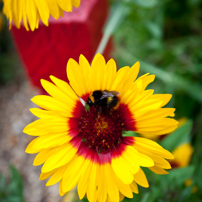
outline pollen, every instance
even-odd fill
[[[95,129],[99,132],[97,133],[103,132],[103,131],[108,129],[108,124],[104,119],[102,116],[101,118],[97,118],[95,124]]]

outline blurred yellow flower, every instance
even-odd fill
[[[172,166],[172,168],[176,168],[177,166],[177,168],[184,167],[188,166],[193,152],[193,147],[189,144],[191,143],[185,143],[183,144],[182,144],[175,149],[172,153],[174,157],[174,159],[170,160],[170,162]]]
[[[47,26],[48,26],[48,22],[49,16],[50,15],[56,19],[60,18],[59,17],[64,15],[64,11],[68,12],[72,12],[73,6],[78,8],[80,4],[80,0],[3,0],[4,5],[3,10],[3,12],[6,16],[9,21],[10,26],[11,28],[11,22],[13,21],[16,27],[20,29],[21,23],[22,20],[26,30],[29,30],[29,26],[32,31],[38,28],[39,24],[39,19]]]

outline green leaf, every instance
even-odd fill
[[[90,110],[90,108],[88,104],[85,104],[85,108],[88,113]]]
[[[193,122],[192,120],[188,120],[187,123],[177,129],[172,133],[165,138],[161,141],[161,145],[166,149],[170,151],[172,151],[178,146],[183,143],[188,142],[189,142],[189,138],[193,124]]]
[[[23,196],[23,181],[21,176],[19,172],[14,166],[10,165],[10,178],[8,182],[7,184],[7,182],[4,175],[0,175],[0,201],[3,202],[22,202],[24,201]]]
[[[202,177],[202,160],[199,165],[196,174],[195,172],[196,177],[195,175],[197,185],[201,191],[202,189],[202,179],[201,181]]]
[[[4,175],[2,173],[0,176],[0,191],[4,191],[6,186],[6,179]]]
[[[138,136],[137,133],[136,133],[133,131],[124,131],[122,135],[124,137],[132,137],[130,136],[134,137],[137,137]]]
[[[141,193],[135,194],[134,192],[133,194],[133,198],[129,198],[125,197],[122,201],[123,202],[137,202],[141,200]]]
[[[150,21],[148,22],[147,22],[146,26],[148,30],[153,36],[153,37],[157,38],[161,38],[162,36],[162,32],[161,28],[158,24],[151,21]]]
[[[149,192],[148,192],[144,194],[142,199],[141,202],[148,202],[150,197],[151,196]]]
[[[83,198],[82,201],[84,202],[88,202],[87,198]]]
[[[10,190],[12,194],[16,196],[16,197],[20,197],[22,202],[23,200],[23,182],[22,178],[20,174],[16,168],[14,166],[10,165],[10,171],[11,179],[11,183],[9,185],[8,190]]]
[[[17,197],[13,196],[12,196],[8,198],[7,201],[8,202],[22,202],[22,198],[20,197],[15,196]]]
[[[176,185],[180,185],[184,184],[186,180],[192,178],[193,174],[195,170],[195,167],[191,165],[192,166],[188,166],[183,168],[174,169],[170,171],[168,176],[170,180],[168,181],[173,181]]]
[[[104,29],[104,33],[100,43],[96,51],[96,53],[100,53],[102,54],[107,44],[110,37],[115,31],[117,28],[121,23],[127,14],[129,13],[130,9],[130,8],[126,6],[121,2],[119,3],[117,3],[115,7],[112,9],[111,14],[108,19]]]

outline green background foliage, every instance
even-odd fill
[[[10,174],[9,179],[5,179],[7,178],[2,174],[0,174],[0,201],[3,202],[22,202],[24,201],[23,192],[23,181],[21,176],[19,172],[14,166],[10,166]]]

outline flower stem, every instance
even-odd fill
[[[113,33],[117,27],[121,22],[125,16],[127,11],[127,9],[121,2],[117,4],[111,13],[111,14],[105,26],[105,27],[104,31],[103,36],[96,51],[96,53],[98,53],[103,54],[103,53],[108,42],[110,37]]]

